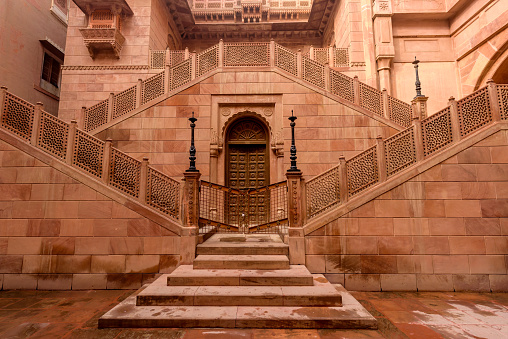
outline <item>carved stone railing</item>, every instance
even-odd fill
[[[376,145],[348,160],[341,158],[337,166],[309,180],[306,184],[306,199],[307,219],[315,218],[332,207],[343,204],[372,187],[377,186],[406,170],[412,168],[428,158],[436,155],[441,151],[457,143],[482,128],[503,120],[508,120],[508,85],[497,85],[490,80],[486,86],[458,101],[452,97],[449,102],[449,106],[425,119],[414,118],[412,126],[384,140],[378,136]],[[366,92],[375,97],[377,104],[382,101],[383,93],[367,88]]]
[[[413,111],[410,105],[388,95],[385,90],[381,91],[360,82],[357,77],[351,78],[330,68],[327,63],[322,63],[325,57],[320,57],[320,61],[308,57],[277,44],[273,40],[269,43],[224,43],[221,39],[219,43],[199,53],[189,53],[188,49],[181,51],[151,51],[150,57],[152,68],[157,69],[161,67],[162,59],[165,59],[165,71],[155,75],[144,81],[139,80],[137,86],[131,88],[116,95],[111,94],[109,99],[88,108],[84,108],[84,131],[91,131],[96,129],[125,114],[171,91],[178,90],[192,81],[197,77],[203,76],[219,68],[238,67],[275,67],[289,74],[347,101],[357,105],[374,114],[392,121],[396,126],[409,127],[413,116]],[[312,55],[320,55],[326,51],[330,61],[337,49],[313,49]]]
[[[143,161],[139,161],[111,146],[111,140],[103,141],[77,128],[76,120],[68,124],[43,110],[42,104],[33,105],[8,92],[6,87],[2,87],[0,93],[0,127],[7,130],[29,143],[71,166],[136,199],[143,204],[154,208],[173,219],[180,220],[180,182],[170,178],[153,168],[148,166],[148,159],[144,157]],[[99,104],[96,109],[108,110]]]
[[[339,176],[340,170],[339,166],[337,166],[308,181],[306,184],[307,214],[307,218],[311,218],[316,215],[340,203],[340,191]]]
[[[337,48],[332,46],[325,48],[315,48],[311,46],[308,52],[303,55],[322,64],[327,64],[331,67],[350,67],[349,58],[349,52],[348,48]]]
[[[166,60],[168,52],[168,50],[150,50],[150,56],[149,60],[150,64],[149,67],[152,69],[164,69],[166,65]]]

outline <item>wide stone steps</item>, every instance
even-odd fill
[[[263,286],[313,286],[313,277],[304,265],[290,265],[289,270],[241,270],[227,269],[223,270],[217,269],[198,269],[194,270],[192,265],[181,265],[167,276],[167,285],[170,286]]]
[[[290,268],[288,256],[283,255],[198,255],[193,262],[194,269],[235,269],[258,270],[284,270]]]
[[[163,275],[138,294],[136,304],[140,306],[148,306],[152,305],[163,306],[177,306],[181,305],[190,306],[341,306],[341,294],[321,275],[313,275],[313,285],[309,286],[167,286],[168,275]]]
[[[364,308],[340,285],[337,289],[342,296],[343,307],[261,306],[136,306],[136,297],[141,290],[126,299],[99,319],[99,328],[131,327],[138,328],[154,328],[158,327],[171,328],[186,327],[203,328],[310,328],[377,329],[376,319]]]
[[[192,265],[182,265],[170,274],[161,275],[151,284],[144,287],[115,307],[99,319],[99,328],[114,327],[173,327],[244,328],[376,328],[376,321],[341,285],[331,285],[323,275],[312,275],[304,265],[289,265],[286,246],[278,235],[266,235],[215,234],[197,248],[198,255]]]

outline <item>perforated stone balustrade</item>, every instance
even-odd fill
[[[25,141],[73,167],[106,184],[113,187],[127,195],[137,199],[142,203],[175,220],[181,220],[180,211],[180,183],[149,166],[147,157],[139,161],[111,146],[111,139],[104,142],[77,128],[76,121],[67,123],[44,111],[41,104],[33,105],[8,92],[6,87],[2,87],[0,94],[0,126]],[[124,102],[122,107],[118,101],[132,91],[129,89],[113,97],[113,103],[118,112],[126,110],[136,105],[131,101]],[[107,111],[108,104],[99,104],[93,109]]]
[[[272,41],[268,43],[225,43],[221,42],[199,53],[189,53],[188,48],[184,51],[150,51],[150,68],[155,69],[164,69],[164,71],[144,81],[139,80],[137,85],[117,94],[111,94],[109,98],[93,106],[83,109],[84,124],[83,130],[92,131],[110,122],[163,95],[173,91],[177,91],[197,78],[217,69],[231,67],[274,67],[347,101],[403,127],[410,127],[413,113],[411,105],[390,96],[385,91],[381,91],[360,82],[357,77],[351,78],[329,67],[330,63],[337,67],[347,67],[349,62],[347,49],[331,48],[311,48],[307,56],[299,52],[294,52]]]
[[[338,165],[311,179],[306,184],[306,214],[307,220],[314,218],[331,208],[347,202],[370,187],[388,180],[405,169],[413,166],[477,131],[481,128],[499,121],[508,121],[508,85],[497,85],[490,80],[486,86],[458,101],[452,97],[449,102],[449,106],[422,120],[415,118],[412,122],[412,126],[384,140],[379,136],[376,145],[348,160],[340,157]],[[377,109],[381,100],[382,92],[374,92],[371,98],[376,97],[376,102],[367,103]]]

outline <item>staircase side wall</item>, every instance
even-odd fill
[[[268,123],[270,131],[270,144],[278,149],[277,154],[272,150],[270,154],[272,159],[271,168],[280,167],[280,171],[271,175],[271,182],[285,180],[284,172],[289,168],[289,149],[291,141],[291,132],[288,119],[292,110],[297,117],[295,131],[296,145],[298,152],[298,165],[306,178],[311,178],[338,164],[339,156],[343,155],[349,158],[375,144],[375,138],[380,135],[386,138],[395,133],[394,129],[375,119],[365,115],[272,71],[230,71],[216,74],[152,107],[113,126],[97,135],[102,139],[112,138],[113,146],[140,160],[145,156],[149,157],[151,165],[169,175],[178,178],[188,167],[189,162],[190,130],[188,119],[193,111],[198,119],[196,126],[197,167],[203,175],[202,179],[220,183],[224,170],[224,135],[226,122],[237,117],[240,111],[251,110]],[[216,167],[213,162],[210,150],[215,147],[218,151]],[[214,178],[214,170],[218,177]]]
[[[0,142],[0,289],[136,289],[159,273],[168,273],[178,266],[179,260],[180,237],[157,224],[143,217],[131,209],[109,198],[1,140]]]
[[[405,290],[414,291],[508,291],[508,133],[504,130],[496,133],[384,194],[306,236],[306,265],[312,273],[325,273],[331,282],[342,283],[348,290],[391,291]]]

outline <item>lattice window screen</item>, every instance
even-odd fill
[[[114,96],[113,105],[114,106],[113,111],[113,118],[116,118],[133,110],[136,108],[136,85],[122,92],[117,94]]]
[[[85,128],[84,126],[85,131],[90,131],[103,125],[107,123],[107,118],[109,106],[109,100],[105,100],[95,105],[90,107],[85,110]]]
[[[280,68],[290,73],[295,76],[298,76],[297,54],[288,49],[276,44],[275,51],[275,65]]]
[[[487,88],[485,87],[477,91],[457,102],[461,136],[465,136],[484,125],[492,120],[492,116],[489,97]]]
[[[330,80],[331,92],[336,95],[342,98],[351,102],[354,102],[354,90],[353,79],[340,73],[330,69]]]
[[[170,73],[171,74],[170,79],[170,90],[175,89],[191,81],[191,59],[189,59],[171,68]]]
[[[335,205],[340,203],[339,171],[339,166],[336,166],[324,173],[312,179],[306,184],[307,206],[307,217],[311,218],[334,206]]]
[[[155,69],[163,69],[165,68],[166,60],[166,50],[160,50],[162,51],[157,50],[153,50],[151,51],[150,52],[150,68]]]
[[[361,82],[359,83],[360,91],[360,106],[376,114],[383,116],[383,107],[382,92]]]
[[[30,140],[33,126],[33,121],[35,109],[35,106],[7,92],[5,98],[3,114],[1,118],[1,125],[5,128],[13,132],[19,136],[27,140]]]
[[[85,133],[78,130],[75,137],[75,142],[73,156],[73,164],[81,168],[91,174],[102,179],[102,173],[104,150],[104,142]]]
[[[109,176],[109,183],[113,186],[132,196],[137,197],[139,196],[139,190],[141,167],[141,163],[135,159],[115,149],[112,149]]]
[[[409,127],[412,122],[412,107],[408,104],[391,96],[388,96],[389,114],[389,118],[400,125],[405,127]]]
[[[346,162],[347,174],[348,195],[352,196],[360,192],[373,185],[379,181],[379,176],[377,160],[377,148],[374,146],[352,158]]]
[[[169,215],[176,219],[179,219],[180,189],[180,183],[170,178],[158,171],[152,168],[148,169],[147,187],[146,198],[147,204],[158,209],[164,213]]]
[[[141,93],[142,101],[142,105],[164,94],[164,80],[165,82],[164,72],[160,73],[155,75],[143,81],[142,86],[142,95]]]
[[[422,131],[424,151],[424,155],[427,156],[433,153],[449,144],[453,141],[452,136],[452,129],[450,108],[448,107],[423,120],[422,121]]]
[[[196,58],[197,64],[197,76],[200,76],[220,66],[218,65],[219,57],[219,50],[218,45],[215,45],[210,48],[198,54]]]
[[[42,112],[41,116],[38,139],[37,137],[38,146],[44,149],[48,152],[62,159],[66,159],[67,143],[68,139],[69,125],[61,120],[46,112]]]
[[[302,63],[303,63],[302,67],[303,79],[321,88],[325,88],[325,80],[324,78],[325,74],[324,69],[324,65],[321,64],[315,61],[305,57],[302,57]]]
[[[385,152],[386,160],[387,176],[392,175],[416,162],[416,156],[414,136],[414,132],[413,128],[409,128],[384,141]]]
[[[348,49],[346,48],[335,48],[334,51],[334,63],[335,67],[348,67],[349,65],[349,56]]]
[[[224,44],[224,62],[225,66],[269,66],[269,44],[263,43],[233,43],[229,44]]]
[[[497,85],[498,97],[498,101],[501,112],[501,119],[506,120],[508,120],[508,85]]]

